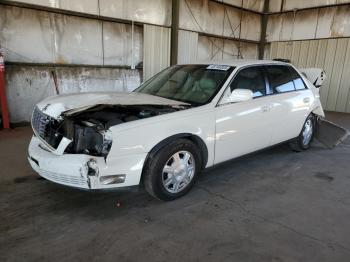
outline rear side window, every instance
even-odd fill
[[[240,70],[238,73],[231,84],[230,85],[231,91],[235,90],[236,89],[248,89],[252,91],[253,93],[253,97],[258,97],[265,96],[266,94],[266,87],[264,77],[261,70],[261,67],[251,67]]]
[[[298,74],[294,68],[288,66],[288,67],[291,72],[293,78],[293,82],[296,90],[301,90],[306,89],[306,86],[300,75]]]
[[[302,79],[299,77],[299,78],[292,80],[294,81],[295,89],[297,90],[301,90],[306,89],[306,87]]]
[[[293,75],[288,66],[279,66],[275,65],[277,66],[266,66],[266,72],[269,82],[271,90],[272,88],[273,93],[281,93],[293,91],[295,90]]]
[[[288,92],[296,90],[302,90],[307,89],[307,88],[304,82],[301,77],[294,68],[293,68],[289,66],[281,66],[275,65],[277,66],[266,66],[266,73],[270,84],[270,88],[271,92],[276,93],[281,93]]]

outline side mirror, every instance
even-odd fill
[[[251,90],[247,89],[236,89],[232,91],[232,92],[228,97],[224,98],[222,102],[219,104],[231,103],[235,102],[239,102],[248,101],[253,99],[253,93]]]

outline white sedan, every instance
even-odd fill
[[[30,143],[28,159],[33,169],[41,176],[56,183],[90,190],[126,187],[144,184],[145,189],[156,198],[164,200],[173,200],[187,193],[194,184],[202,169],[265,148],[287,141],[296,152],[309,149],[315,130],[317,118],[325,116],[319,98],[319,90],[302,74],[290,64],[273,61],[258,61],[238,60],[219,64],[202,63],[171,66],[144,83],[132,93],[85,93],[65,95],[47,98],[36,106],[32,118],[33,137]]]

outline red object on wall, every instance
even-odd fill
[[[5,69],[4,58],[2,50],[0,48],[0,101],[2,117],[3,127],[6,129],[10,128],[9,119],[8,109],[7,102],[6,92],[5,81]]]

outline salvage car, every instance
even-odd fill
[[[229,62],[188,64],[171,66],[157,74],[131,93],[104,92],[69,94],[47,98],[35,107],[32,118],[32,126],[34,133],[30,143],[28,160],[34,170],[41,176],[56,183],[89,190],[127,187],[142,184],[151,195],[162,200],[173,200],[186,194],[193,186],[202,169],[287,141],[295,152],[308,149],[313,138],[318,118],[324,116],[318,89],[313,85],[322,82],[325,76],[321,69],[311,83],[307,77],[308,71],[302,72],[290,64],[274,61],[233,60]]]

